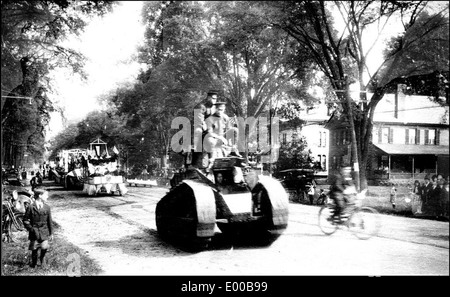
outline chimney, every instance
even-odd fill
[[[397,119],[401,118],[400,113],[401,112],[404,110],[405,106],[405,100],[406,94],[405,96],[404,90],[406,89],[406,85],[404,84],[398,84],[397,86],[397,90],[395,94],[395,100],[394,113],[394,117]]]

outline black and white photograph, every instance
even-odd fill
[[[449,276],[449,1],[74,1],[1,1],[1,93],[2,231],[1,276],[61,276],[69,278],[107,276],[156,277],[155,286],[164,287],[174,296],[244,294],[275,296],[284,280],[269,277],[288,277],[291,289],[304,277],[364,276],[372,278],[398,276]]]

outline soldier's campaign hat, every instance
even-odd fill
[[[217,90],[210,90],[207,92],[207,96],[218,95],[219,91]]]

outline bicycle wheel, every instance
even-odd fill
[[[14,219],[12,222],[11,227],[11,231],[13,232],[24,231],[25,229],[24,224],[23,226],[23,222],[24,214],[22,213],[14,213]]]
[[[338,225],[334,223],[332,216],[334,211],[333,208],[332,208],[327,205],[325,205],[320,208],[318,216],[318,223],[319,227],[324,234],[329,235],[330,235],[336,232],[338,228]]]
[[[378,212],[374,209],[369,207],[363,207],[358,209],[351,215],[349,219],[348,224],[349,229],[357,238],[365,240],[377,235],[380,227],[380,220]]]

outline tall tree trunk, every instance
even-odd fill
[[[367,166],[370,159],[371,143],[372,139],[373,123],[374,113],[377,105],[383,97],[385,93],[385,88],[378,88],[372,96],[370,103],[365,106],[363,118],[361,122],[359,139],[361,139],[359,145],[360,153],[360,173],[361,189],[366,189],[368,185],[367,180]]]
[[[25,144],[20,144],[19,148],[15,142],[19,137],[19,135],[11,135],[11,133],[16,134],[15,132],[8,132],[4,133],[5,131],[9,131],[8,126],[8,120],[14,113],[19,112],[20,104],[18,105],[19,100],[25,100],[26,96],[31,100],[37,92],[39,84],[39,75],[38,70],[32,63],[28,57],[23,57],[20,62],[22,73],[22,83],[13,89],[8,95],[8,97],[2,107],[2,135],[5,142],[3,148],[11,151],[10,160],[2,159],[2,163],[18,166],[19,161],[18,157],[24,153]],[[24,130],[19,132],[25,132]]]

